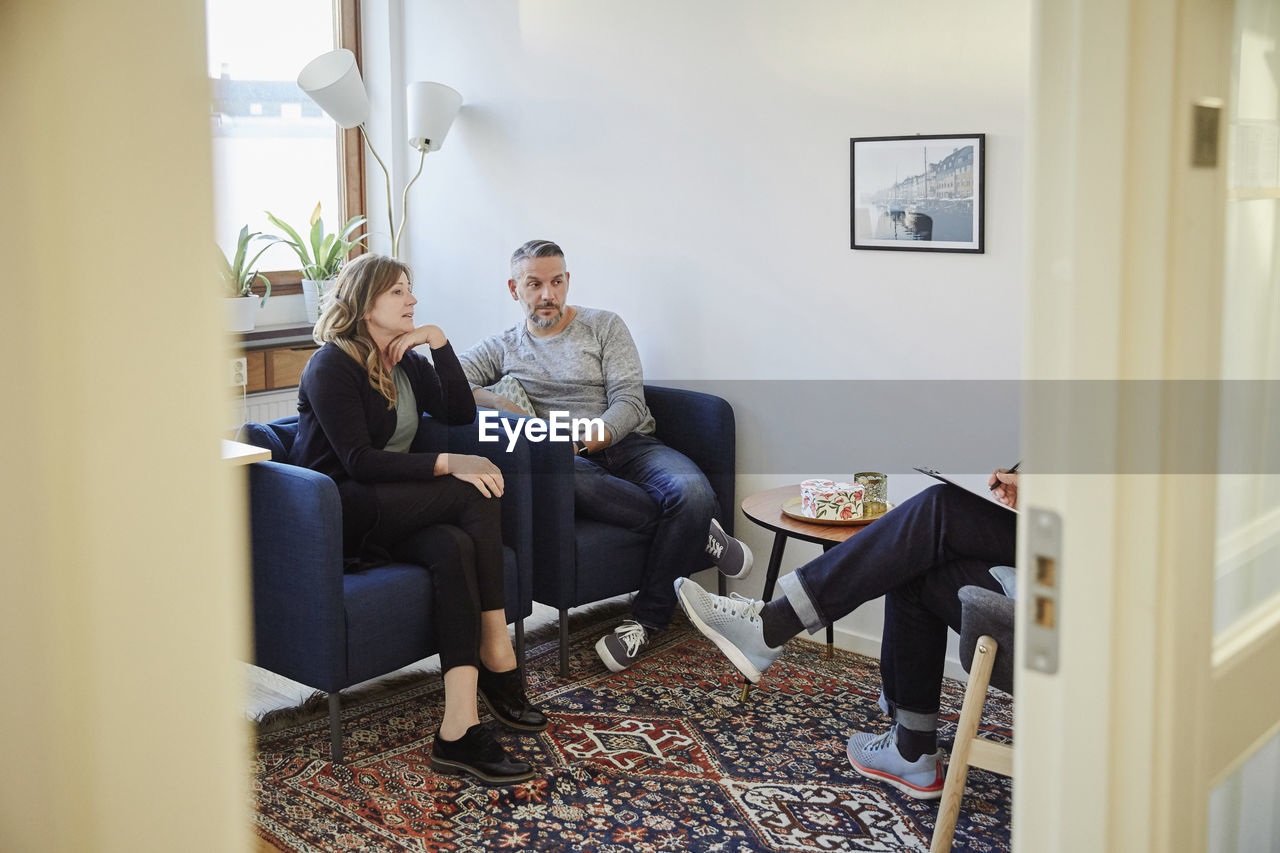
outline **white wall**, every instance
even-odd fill
[[[404,253],[415,265],[420,296],[419,320],[439,322],[460,348],[519,319],[505,287],[510,252],[527,238],[546,237],[563,245],[572,277],[571,302],[616,310],[628,321],[651,379],[677,383],[682,380],[990,379],[1018,377],[1024,265],[1023,163],[1027,115],[1030,13],[1024,0],[887,4],[879,0],[652,0],[491,0],[482,4],[453,0],[366,4],[366,71],[377,111],[393,117],[374,130],[406,169],[399,95],[406,80],[435,80],[458,88],[466,100],[443,150],[430,156],[414,194]],[[978,132],[987,134],[985,255],[859,251],[849,249],[849,138],[858,136]],[[778,471],[760,459],[796,440],[794,430],[756,429],[738,383],[725,381],[723,395],[738,408],[740,441],[738,496],[808,476],[877,469],[877,459],[860,456],[854,440],[822,470]],[[814,336],[857,347],[853,357],[818,359]],[[891,500],[902,500],[924,485],[923,477],[891,476]],[[770,540],[739,516],[738,527],[764,563]],[[878,640],[878,614],[862,612],[844,624]],[[790,545],[784,570],[818,554],[816,546]],[[1010,420],[1008,458],[991,459],[991,467],[1017,459],[1015,424]],[[743,588],[758,593],[762,571]]]

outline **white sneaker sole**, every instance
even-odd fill
[[[943,792],[944,766],[939,757],[938,772],[939,780],[935,786],[927,789],[918,787],[890,774],[867,767],[859,766],[847,748],[846,755],[852,769],[863,777],[890,785],[910,797],[921,800],[932,800],[941,799]]]
[[[628,665],[617,662],[609,652],[605,640],[607,639],[603,637],[595,644],[595,651],[601,660],[612,673],[618,673],[623,671],[628,668]]]
[[[697,630],[714,643],[719,649],[751,683],[758,683],[762,673],[745,655],[738,647],[703,621],[689,604],[685,596],[685,585],[681,584],[678,593],[678,599],[683,611]]]

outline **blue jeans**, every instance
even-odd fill
[[[664,629],[669,623],[676,604],[674,580],[702,569],[709,564],[704,554],[710,522],[718,507],[715,494],[704,474],[690,459],[651,436],[633,433],[585,458],[575,457],[575,507],[578,514],[653,536],[639,590],[632,601],[631,617],[649,629]]]
[[[1016,516],[1006,508],[956,486],[938,484],[909,499],[853,537],[778,581],[793,609],[811,634],[882,594],[886,599],[881,655],[882,686],[892,712],[907,728],[928,732],[937,723],[948,627],[960,631],[961,607],[956,592],[966,584],[1001,591],[988,569],[997,565],[1014,564]]]

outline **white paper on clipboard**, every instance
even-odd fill
[[[914,470],[945,483],[949,484],[985,498],[992,503],[1005,509],[1011,512],[1017,513],[1017,510],[997,501],[990,492],[981,492],[956,482],[940,472],[932,468],[926,467],[914,467]]]

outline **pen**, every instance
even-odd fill
[[[1020,465],[1020,460],[1012,466],[1006,473],[1015,473],[1018,469]],[[997,478],[997,482],[988,487],[990,490],[994,490],[1000,483]]]

